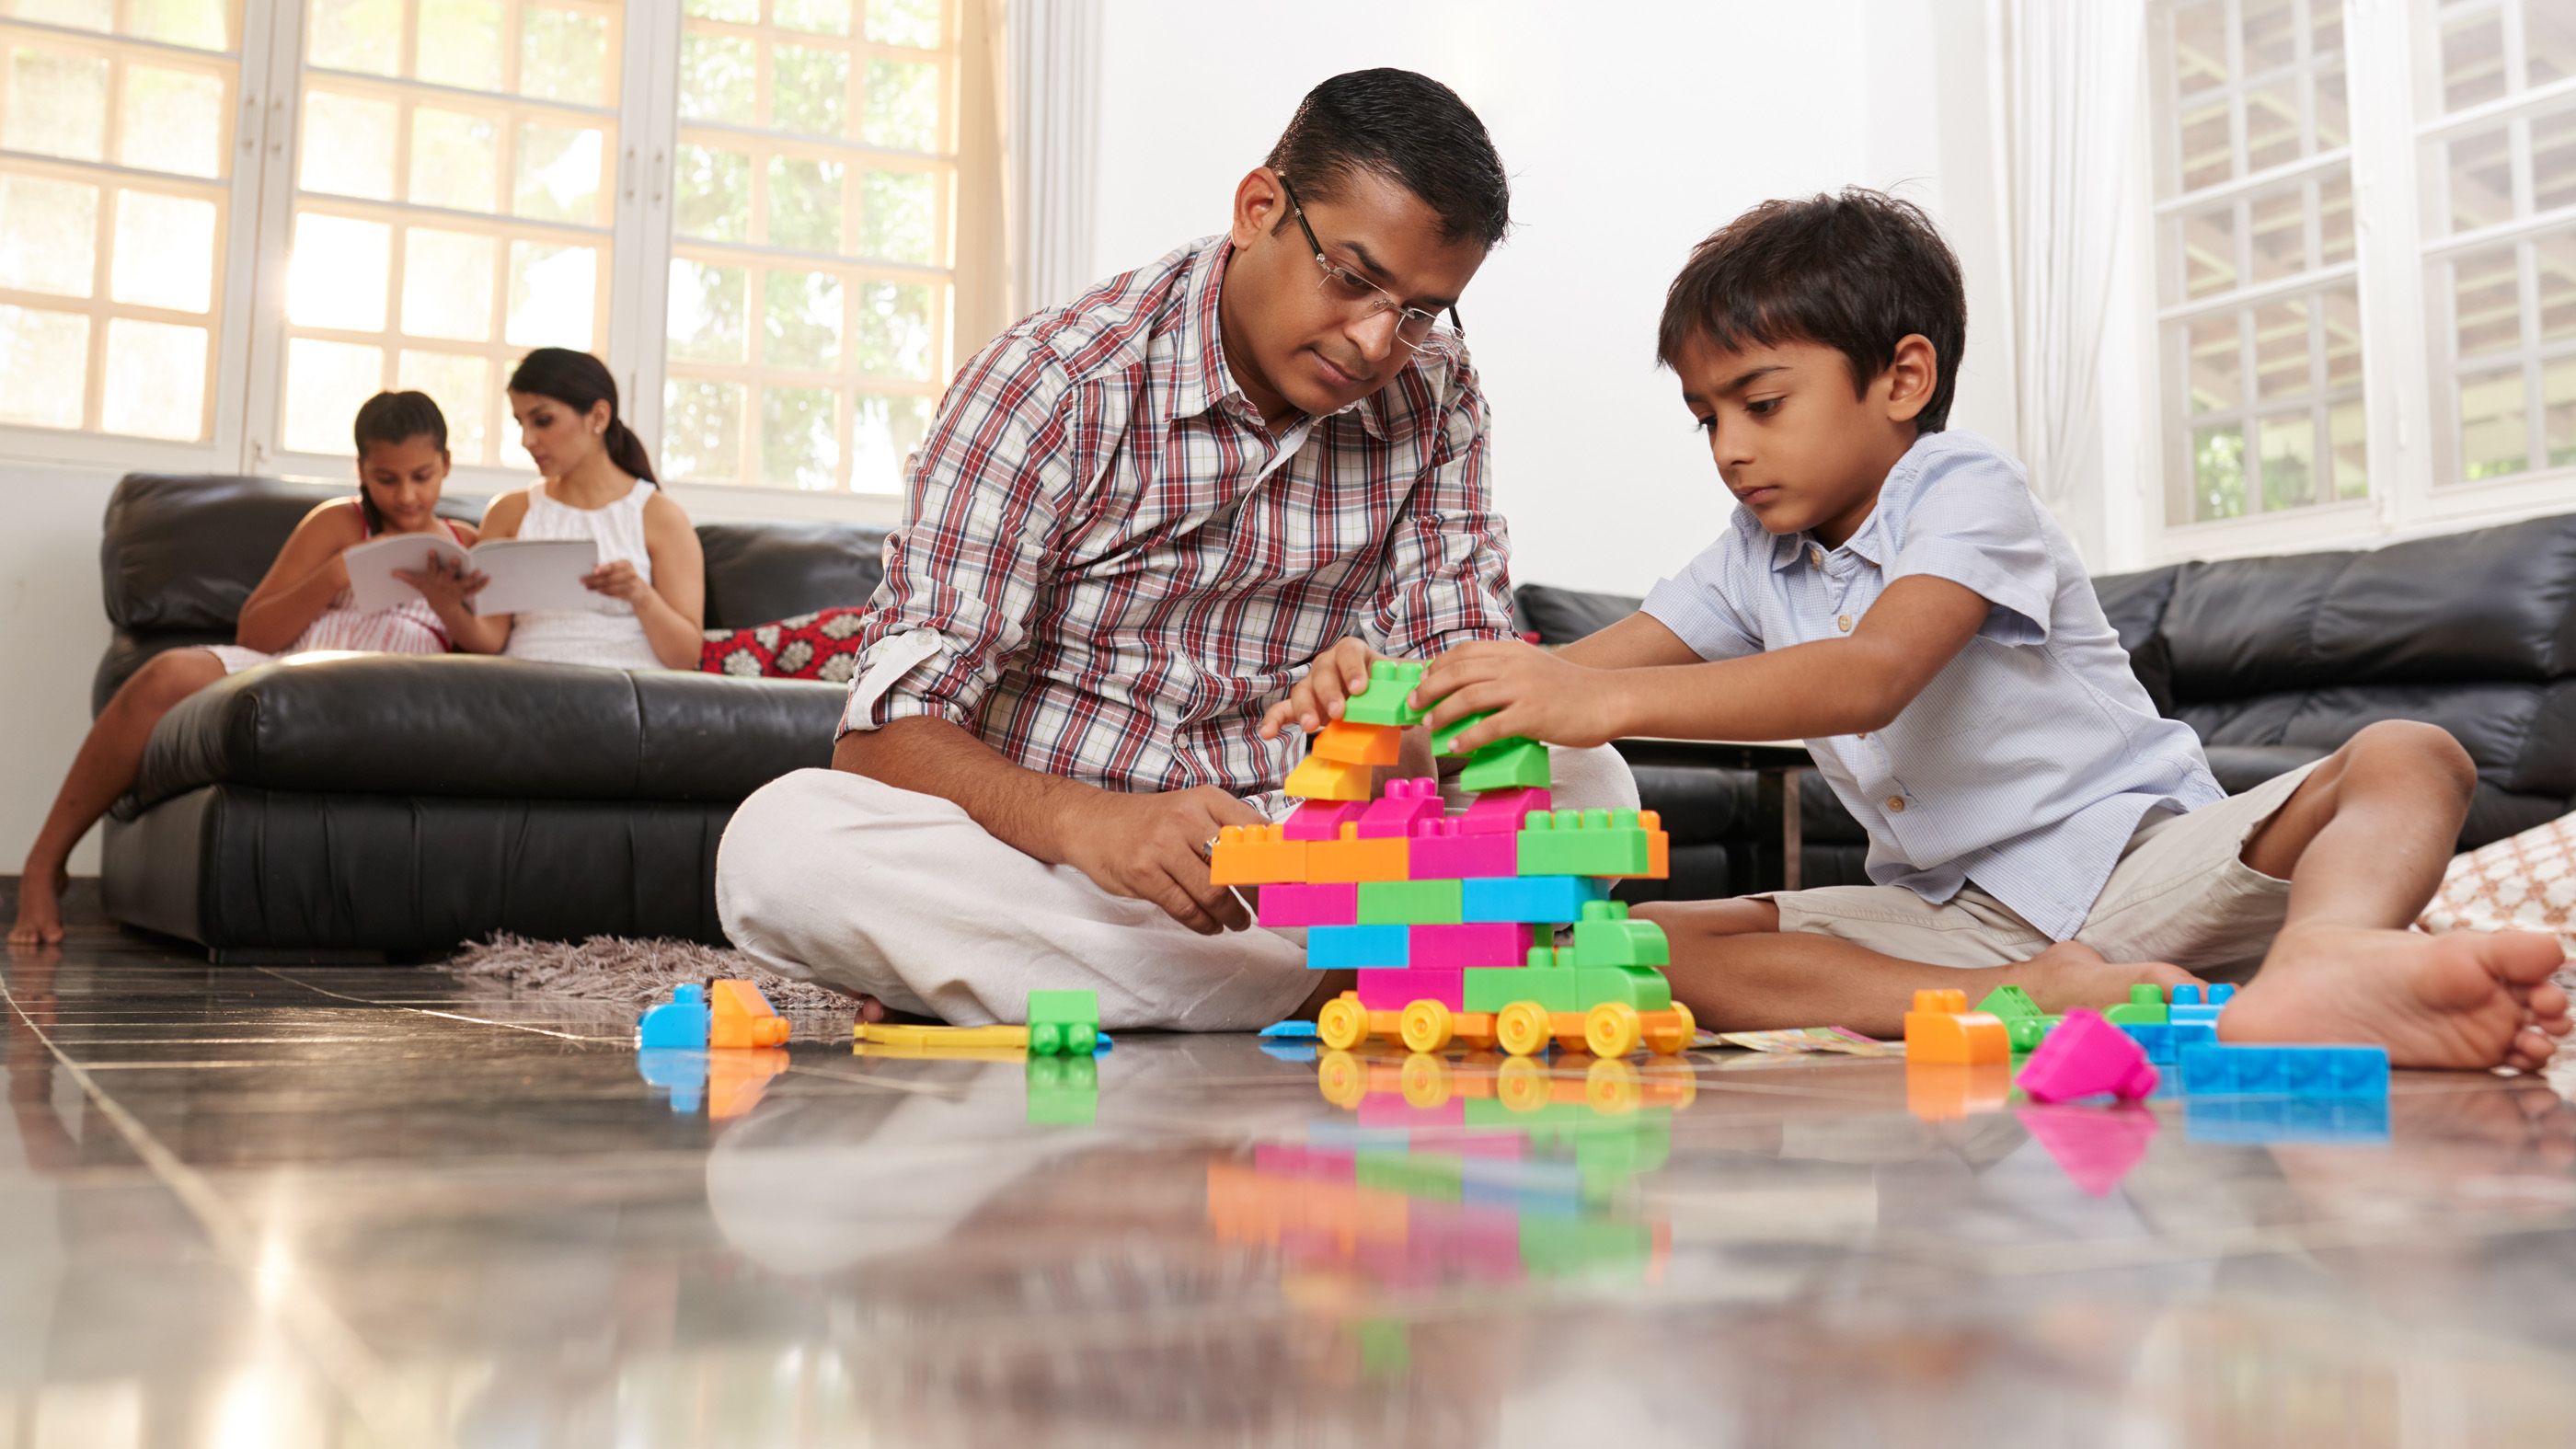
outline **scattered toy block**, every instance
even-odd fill
[[[1413,925],[1410,947],[1412,965],[1419,967],[1476,968],[1503,968],[1525,961],[1531,946],[1531,931],[1527,925],[1512,923]]]
[[[1410,965],[1410,928],[1400,925],[1355,925],[1309,928],[1307,935],[1308,965],[1310,969],[1404,968]]]
[[[1259,893],[1257,923],[1266,928],[1358,925],[1358,882],[1318,883],[1295,882],[1265,885]]]
[[[1630,919],[1628,906],[1623,902],[1603,900],[1587,903],[1573,929],[1575,960],[1577,968],[1646,966],[1661,967],[1669,964],[1669,944],[1662,929],[1652,922]]]
[[[1369,803],[1364,800],[1336,800],[1314,799],[1302,804],[1286,819],[1283,838],[1293,841],[1312,841],[1337,839],[1341,824],[1357,822]]]
[[[1389,780],[1382,796],[1371,804],[1358,821],[1358,835],[1364,839],[1411,837],[1424,820],[1441,819],[1443,807],[1437,779],[1427,778]]]
[[[1274,1024],[1261,1030],[1257,1035],[1267,1038],[1300,1039],[1313,1039],[1317,1034],[1316,1024],[1310,1020],[1288,1019]]]
[[[1519,874],[1527,876],[1570,875],[1605,877],[1645,877],[1651,868],[1649,833],[1660,824],[1653,812],[1561,810],[1542,815],[1533,813],[1519,838]]]
[[[1968,1007],[1964,991],[1953,989],[1918,989],[1913,995],[1910,1011],[1915,1014],[1957,1014],[1967,1011]]]
[[[1284,825],[1223,826],[1211,851],[1209,863],[1212,883],[1220,885],[1261,885],[1304,882],[1307,877],[1310,842],[1287,840]]]
[[[2088,1195],[2107,1196],[2144,1157],[2157,1130],[2157,1117],[2143,1106],[2093,1107],[2043,1105],[2020,1108],[2015,1114],[2074,1183]]]
[[[1337,761],[1311,754],[1294,768],[1283,784],[1284,794],[1310,800],[1325,799],[1340,801],[1365,802],[1372,793],[1373,773],[1369,766]]]
[[[1481,792],[1458,821],[1461,833],[1473,835],[1498,834],[1515,837],[1524,829],[1531,814],[1549,812],[1552,802],[1551,792],[1548,788],[1515,787]]]
[[[2151,984],[2140,983],[2130,986],[2130,1001],[2109,1008],[2099,1014],[2107,1021],[2115,1025],[2144,1024],[2165,1024],[2170,1017],[2161,989]]]
[[[1461,881],[1436,879],[1357,882],[1357,924],[1453,925],[1461,921]]]
[[[1546,948],[1534,948],[1531,954],[1549,957],[1545,967],[1468,968],[1464,973],[1465,1011],[1495,1013],[1516,1002],[1532,1001],[1551,1013],[1580,1011],[1578,971],[1552,969],[1555,952]]]
[[[2204,1004],[2203,988],[2196,984],[2178,984],[2170,988],[2168,999],[2168,1006],[2199,1005]]]
[[[2389,1092],[2390,1070],[2386,1049],[2373,1045],[2231,1045],[2208,1043],[2189,1047],[2182,1052],[2183,1090],[2192,1095],[2280,1095],[2323,1098],[2384,1098]]]
[[[2063,1019],[2057,1016],[2012,1016],[1999,1018],[2005,1022],[2008,1039],[2014,1052],[2023,1053],[2032,1052]]]
[[[1457,737],[1478,722],[1490,717],[1495,711],[1487,710],[1462,717],[1448,725],[1434,730],[1431,738],[1435,756],[1455,756],[1471,754],[1456,747]]]
[[[1552,786],[1552,773],[1546,746],[1517,735],[1493,742],[1477,750],[1456,778],[1461,789],[1476,792],[1506,788],[1544,788]]]
[[[1996,988],[1975,1006],[1975,1010],[2007,1019],[2018,1017],[2031,1018],[2044,1016],[2024,989],[2016,985],[2007,984]]]
[[[2182,1051],[2191,1045],[2216,1042],[2215,1027],[2209,1023],[2176,1021],[2167,1023],[2134,1023],[2122,1025],[2120,1029],[2139,1042],[2151,1062],[2161,1067],[2179,1066]]]
[[[1357,989],[1361,1006],[1369,1011],[1399,1012],[1416,1000],[1437,1000],[1454,1011],[1465,1011],[1462,968],[1409,968],[1395,969],[1364,968],[1359,971]]]
[[[1326,723],[1312,740],[1309,753],[1336,762],[1366,766],[1395,765],[1398,761],[1402,735],[1400,730],[1353,721],[1346,719]]]
[[[1356,824],[1345,822],[1338,839],[1308,843],[1307,882],[1314,883],[1397,881],[1409,879],[1409,838],[1361,839]]]
[[[671,1001],[652,1006],[643,1015],[639,1024],[639,1048],[644,1049],[678,1049],[703,1050],[708,1046],[710,1030],[710,1010],[706,1003],[704,989],[694,982],[673,986]]]
[[[752,981],[727,979],[714,982],[708,1045],[718,1049],[779,1046],[789,1038],[789,1024],[776,1013]]]
[[[2222,984],[2208,988],[2205,996],[2200,986],[2174,986],[2174,998],[2168,1007],[2169,1021],[2176,1023],[2196,1023],[2214,1026],[2225,1006],[2237,991],[2233,985]]]
[[[1089,1055],[1096,1045],[1100,1023],[1096,991],[1087,990],[1031,990],[1027,1005],[1028,1049],[1034,1055]]]
[[[1560,876],[1479,877],[1462,881],[1462,917],[1469,921],[1513,921],[1537,924],[1580,922],[1586,906],[1607,899],[1608,882],[1590,877],[1564,875]],[[1510,837],[1489,836],[1478,839],[1509,841]],[[1415,847],[1418,852],[1423,844],[1417,838]]]
[[[1912,1009],[1903,1020],[1909,1061],[1971,1065],[2009,1062],[2009,1037],[2000,1019],[1988,1014],[1966,1012],[1965,992],[1953,989],[1917,990]]]
[[[2143,1098],[2153,1092],[2160,1077],[2140,1044],[2100,1014],[2080,1008],[2070,1012],[2027,1061],[2018,1078],[2019,1087],[2036,1102],[2058,1102],[2107,1093],[2126,1101]]]
[[[1379,660],[1372,663],[1368,689],[1346,701],[1343,720],[1370,725],[1394,727],[1409,727],[1422,723],[1426,712],[1411,707],[1407,698],[1419,683],[1426,666],[1420,662]]]

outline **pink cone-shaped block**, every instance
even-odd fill
[[[1408,853],[1408,874],[1414,880],[1433,880],[1508,877],[1517,875],[1518,836],[1504,833],[1474,834],[1464,832],[1462,816],[1423,821],[1417,826]]]
[[[1368,839],[1405,837],[1411,835],[1420,821],[1441,818],[1443,807],[1436,778],[1425,778],[1389,780],[1380,799],[1370,803],[1358,820],[1358,838]]]
[[[1258,906],[1258,924],[1266,928],[1352,925],[1357,923],[1357,883],[1276,883],[1261,887]]]
[[[2127,1101],[2145,1097],[2155,1089],[2160,1077],[2138,1042],[2092,1010],[2070,1010],[2035,1050],[2017,1078],[2019,1087],[2036,1102],[2063,1102],[2107,1092]]]
[[[1312,800],[1300,806],[1285,822],[1284,839],[1292,841],[1331,841],[1339,838],[1339,826],[1344,823],[1356,823],[1368,807],[1368,802]]]
[[[2016,1115],[2078,1187],[2092,1196],[2105,1196],[2142,1160],[2158,1127],[2154,1113],[2140,1105],[2045,1105],[2021,1107]]]
[[[1523,923],[1468,923],[1460,924],[1416,925],[1410,928],[1408,959],[1413,969],[1482,967],[1495,968],[1525,965],[1532,942],[1531,926]]]
[[[1552,798],[1549,789],[1538,787],[1517,787],[1510,789],[1487,791],[1480,795],[1461,818],[1461,832],[1474,835],[1495,834],[1517,836],[1524,827],[1527,817],[1534,812],[1550,811]],[[1505,875],[1517,873],[1506,870]]]
[[[1416,1000],[1438,1000],[1453,1012],[1463,1011],[1463,968],[1427,969],[1409,968],[1365,968],[1358,970],[1357,993],[1363,1007],[1370,1011],[1400,1011]]]

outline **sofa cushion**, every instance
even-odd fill
[[[1523,631],[1537,634],[1539,643],[1551,645],[1565,644],[1592,634],[1638,611],[1643,601],[1640,597],[1580,591],[1532,584],[1519,587],[1515,592],[1517,622]]]
[[[824,609],[867,606],[883,576],[883,546],[889,530],[881,525],[825,523],[766,523],[754,525],[706,524],[698,527],[706,568],[706,628],[737,629],[763,625]]]

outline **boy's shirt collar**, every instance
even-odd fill
[[[1928,446],[1945,436],[1941,433],[1921,433],[1889,471],[1870,514],[1840,548],[1827,547],[1807,533],[1773,536],[1771,567],[1776,574],[1805,561],[1822,570],[1838,554],[1850,554],[1877,568],[1884,568],[1898,550],[1885,535],[1884,522],[1894,510],[1891,505],[1900,489],[1909,488],[1924,469]],[[1744,521],[1752,522],[1750,513],[1739,510]]]

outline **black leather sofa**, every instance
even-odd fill
[[[2160,710],[2197,730],[2218,780],[2233,793],[2332,751],[2370,722],[2413,719],[2446,727],[2478,765],[2479,789],[2458,844],[2471,849],[2576,809],[2576,514],[2390,545],[2371,552],[2340,551],[2178,565],[2094,580],[2106,612]],[[1747,771],[1673,764],[1670,748],[1637,747],[1632,757],[1645,805],[1660,810],[1672,836],[1672,876],[1666,883],[1630,882],[1623,896],[1684,899],[1747,893],[1778,874],[1780,841],[1755,825],[1755,778]],[[1801,779],[1802,885],[1865,884],[1866,836],[1818,775]],[[1636,598],[1525,586],[1517,593],[1522,625],[1548,643],[1568,642],[1635,610]]]
[[[136,787],[105,823],[102,893],[113,919],[205,945],[217,961],[354,959],[443,950],[498,930],[562,940],[600,933],[723,942],[712,896],[715,850],[734,805],[765,782],[798,767],[827,764],[844,688],[835,684],[450,657],[357,656],[264,666],[231,677],[182,703],[154,731]],[[100,555],[106,606],[116,634],[95,678],[94,708],[154,652],[230,640],[239,607],[306,511],[348,488],[247,478],[132,475],[111,496]],[[865,603],[880,577],[884,529],[845,524],[703,525],[709,627],[750,627],[824,607]],[[483,500],[450,497],[441,511],[471,520]]]

